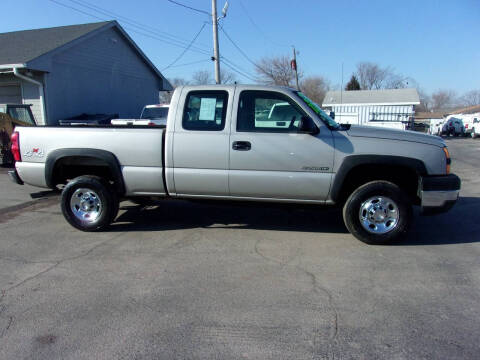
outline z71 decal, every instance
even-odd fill
[[[38,148],[32,148],[31,150],[27,150],[24,154],[25,157],[42,157],[44,156],[44,152],[42,149]]]
[[[305,166],[301,168],[303,169],[301,170],[308,171],[323,172],[327,172],[329,169],[329,167],[313,167]]]

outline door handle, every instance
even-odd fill
[[[247,141],[235,141],[234,143],[233,141],[232,148],[234,150],[243,151],[247,151],[251,149],[251,143]]]

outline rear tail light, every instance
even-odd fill
[[[16,131],[12,133],[11,140],[11,150],[15,161],[16,161],[20,162],[21,160],[20,148],[19,141],[19,133]]]
[[[446,174],[449,174],[450,172],[451,160],[448,149],[447,147],[443,147],[443,150],[445,154],[446,158]]]
[[[156,124],[155,123],[150,121],[149,123],[148,121],[148,125],[151,126],[155,126]]]
[[[465,128],[468,129],[468,124],[465,124]]]

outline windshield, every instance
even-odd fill
[[[169,109],[166,107],[159,107],[157,108],[144,108],[144,109],[141,115],[141,119],[160,119],[167,118]]]
[[[321,109],[319,105],[318,105],[301,92],[300,91],[296,91],[295,93],[319,116],[324,123],[326,123],[329,128],[334,129],[339,129],[340,125],[337,123]]]

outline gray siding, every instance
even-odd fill
[[[10,73],[8,74],[2,74],[0,77],[0,84],[16,84],[20,85],[21,89],[21,103],[26,104],[32,104],[31,108],[36,122],[39,125],[45,124],[41,115],[41,103],[39,97],[39,90],[37,85],[24,81],[14,76],[14,75]],[[38,81],[42,81],[42,76],[34,76],[33,79]]]
[[[41,108],[42,105],[40,100],[39,87],[35,84],[27,82],[22,80],[22,87],[23,103],[32,105],[31,109],[35,119],[37,125],[43,125],[46,123],[42,117],[42,113]],[[34,79],[38,81],[42,82],[42,76],[35,76]]]
[[[110,28],[74,45],[51,57],[51,71],[46,78],[46,91],[48,120],[49,124],[57,124],[58,120],[85,113],[118,113],[121,118],[135,118],[139,116],[143,106],[147,104],[158,103],[159,91],[162,87],[161,80],[156,77],[150,67],[146,65],[117,30]]]

